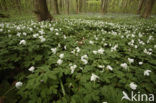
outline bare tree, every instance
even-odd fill
[[[152,11],[153,5],[154,7],[155,0],[147,0],[146,3],[144,11],[141,16],[141,17],[146,18],[150,17]]]
[[[47,4],[46,0],[35,0],[35,8],[34,13],[37,15],[38,21],[51,20],[54,18],[51,16],[49,10],[48,12]]]

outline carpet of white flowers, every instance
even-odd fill
[[[132,23],[109,22],[101,20],[77,18],[60,18],[52,22],[45,21],[45,22],[26,21],[14,22],[1,22],[0,27],[0,97],[4,98],[7,102],[6,103],[24,103],[121,103],[122,94],[124,91],[128,95],[131,91],[156,94],[156,23],[147,21]],[[126,100],[122,103],[129,103]]]

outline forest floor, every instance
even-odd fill
[[[17,100],[20,103],[48,103],[56,101],[59,103],[94,103],[92,102],[100,103],[104,102],[113,103],[121,103],[121,99],[123,95],[123,90],[129,97],[132,91],[142,94],[156,94],[156,71],[156,17],[154,16],[149,19],[142,19],[135,15],[108,14],[104,16],[99,14],[95,15],[91,14],[86,15],[82,14],[83,15],[61,15],[55,16],[55,21],[49,22],[50,21],[41,22],[37,22],[34,16],[13,16],[10,18],[0,19],[0,69],[0,91],[0,100],[4,99],[8,103],[16,103]],[[122,103],[128,103],[128,100],[124,99]],[[131,96],[129,101],[132,101]],[[18,83],[21,85],[14,85]]]

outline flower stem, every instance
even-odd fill
[[[62,81],[61,79],[60,81],[61,87],[63,95],[65,96],[66,94],[64,88]]]
[[[4,93],[3,96],[7,95],[10,91],[14,89],[16,87],[13,87],[11,88]]]

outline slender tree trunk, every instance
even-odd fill
[[[138,7],[137,14],[140,14],[142,9],[145,4],[146,0],[140,0],[139,3]]]
[[[79,4],[78,0],[76,0],[76,9],[77,15],[79,12]]]
[[[128,12],[127,11],[127,8],[129,4],[129,0],[123,0],[123,8],[122,8],[124,13]]]
[[[38,21],[50,20],[54,19],[53,18],[50,14],[48,10],[46,0],[35,0],[35,8],[34,13],[37,15]]]
[[[2,7],[4,7],[4,10],[7,11],[8,9],[7,5],[6,0],[2,0]]]
[[[69,14],[69,0],[66,0],[67,6],[67,14]]]
[[[82,0],[79,0],[79,12],[82,12],[83,2]]]
[[[144,12],[143,13],[141,16],[144,18],[146,18],[150,17],[154,3],[155,3],[155,0],[148,0],[146,3]]]
[[[62,11],[63,6],[63,2],[64,1],[60,0],[59,4],[60,8],[60,11]]]
[[[105,14],[107,13],[108,4],[108,0],[102,0],[102,13]]]
[[[87,5],[86,0],[83,0],[83,11],[86,12]]]
[[[58,4],[58,0],[54,0],[55,13],[58,14],[59,14],[59,9]]]
[[[21,13],[21,4],[20,0],[16,0],[16,6],[19,12]]]
[[[52,5],[53,7],[52,3],[53,5],[52,0],[49,0],[49,6],[50,12],[52,9]]]

